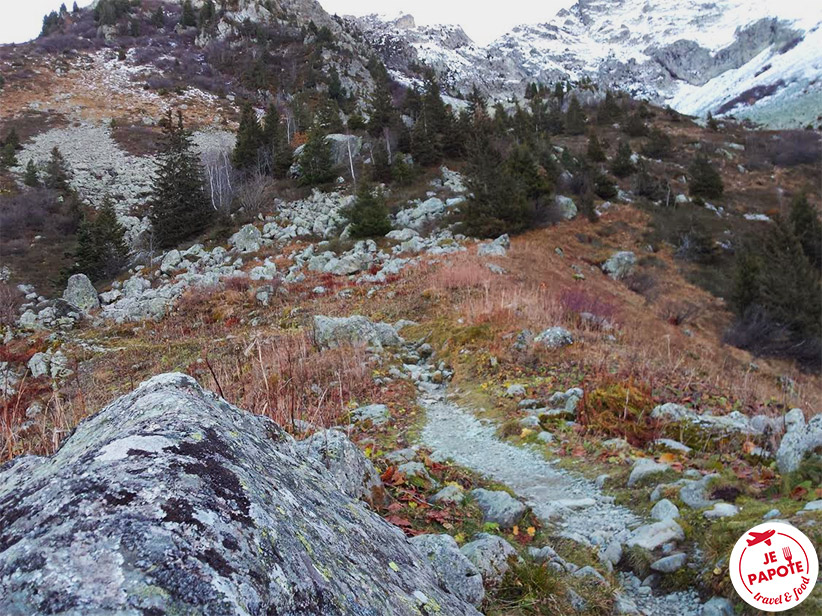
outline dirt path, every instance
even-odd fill
[[[501,441],[496,434],[496,425],[477,417],[447,400],[445,387],[421,384],[420,405],[425,409],[427,420],[421,435],[422,442],[434,452],[451,459],[457,464],[506,485],[528,504],[543,523],[554,527],[558,534],[595,548],[603,548],[615,540],[623,543],[633,529],[644,522],[627,508],[617,505],[592,482],[578,475],[557,468],[536,451]],[[650,616],[699,615],[703,611],[695,591],[656,596],[650,595],[647,588],[639,588],[635,577],[622,575],[625,613],[638,613]]]

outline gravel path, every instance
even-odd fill
[[[556,529],[558,534],[593,547],[602,548],[615,540],[623,542],[634,528],[644,522],[628,509],[613,503],[613,498],[603,494],[590,480],[557,468],[536,451],[501,441],[496,435],[496,427],[493,422],[482,420],[447,400],[445,387],[421,383],[420,405],[426,410],[427,421],[420,438],[434,452],[495,481],[505,484],[530,506],[540,520]],[[652,596],[649,588],[641,588],[636,578],[628,574],[623,576],[622,603],[626,613],[637,613],[649,616],[699,615],[703,610],[694,591]]]

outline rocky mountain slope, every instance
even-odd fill
[[[617,88],[692,115],[730,114],[774,127],[802,126],[819,123],[822,67],[822,10],[803,1],[777,4],[732,1],[680,3],[673,0],[642,1],[638,0],[582,0],[544,24],[522,25],[485,47],[478,46],[457,26],[416,26],[411,15],[388,21],[376,16],[354,19],[368,40],[372,42],[399,77],[420,60],[433,66],[455,90],[466,94],[474,84],[500,99],[523,94],[526,83],[589,80],[601,87]]]

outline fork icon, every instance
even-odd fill
[[[792,555],[791,551],[789,547],[782,547],[783,555],[790,565],[792,560]]]

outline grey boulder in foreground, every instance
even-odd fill
[[[342,615],[373,616],[425,614],[477,615],[476,609],[440,588],[428,560],[409,543],[403,533],[342,492],[329,472],[296,450],[293,439],[271,420],[239,410],[204,390],[192,378],[178,373],[157,376],[82,423],[51,458],[23,456],[0,468],[0,613],[5,615],[64,614]]]

